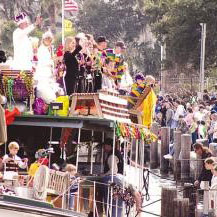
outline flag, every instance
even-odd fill
[[[64,31],[67,32],[71,32],[72,30],[73,25],[71,21],[69,20],[64,19]]]
[[[65,0],[64,9],[66,11],[73,12],[77,12],[78,10],[78,4],[73,0]]]

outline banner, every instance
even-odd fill
[[[66,19],[64,21],[64,31],[67,32],[71,32],[72,30],[73,25],[71,21]]]

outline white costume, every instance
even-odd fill
[[[54,78],[53,73],[54,66],[54,62],[52,58],[52,55],[49,49],[50,48],[46,46],[42,43],[38,50],[37,57],[38,55],[38,62],[35,74],[34,76],[35,80],[39,81],[43,81],[46,80],[46,82],[52,80],[53,82]]]
[[[61,89],[57,83],[56,84],[55,78],[53,73],[54,69],[54,62],[52,58],[52,54],[50,48],[42,43],[38,50],[38,63],[34,77],[35,83],[36,83],[37,93],[36,92],[37,96],[41,98],[48,104],[56,100],[56,93],[60,91]],[[50,33],[46,33],[43,36],[43,40],[48,34],[52,34]]]
[[[128,70],[127,69],[121,78],[120,86],[119,88],[120,90],[124,90],[128,92],[129,92],[130,89],[133,83],[133,80]]]
[[[22,29],[18,27],[13,33],[13,37],[14,53],[14,58],[13,67],[14,69],[27,70],[31,70],[32,68],[33,50],[31,41],[28,36],[34,29],[34,24],[30,25],[24,29]]]

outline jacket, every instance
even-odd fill
[[[198,180],[199,182],[204,181],[209,181],[210,186],[211,185],[212,175],[212,174],[211,170],[207,170],[205,167],[205,166],[204,162],[206,158],[210,157],[213,155],[209,152],[203,152],[202,157],[203,161],[203,165],[200,175],[199,174]]]

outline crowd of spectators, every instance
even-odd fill
[[[158,96],[155,113],[155,118],[158,123],[163,127],[170,127],[170,144],[171,142],[169,153],[163,157],[168,160],[173,159],[174,148],[173,147],[174,139],[173,135],[174,131],[179,131],[183,134],[190,134],[192,139],[192,143],[191,150],[197,155],[197,159],[201,159],[202,163],[201,171],[199,175],[194,181],[194,185],[199,188],[203,188],[202,186],[203,181],[208,181],[211,189],[217,189],[217,178],[216,174],[217,164],[217,155],[209,149],[211,143],[217,148],[217,100],[215,96],[210,96],[208,91],[204,90],[204,95],[202,100],[195,96],[190,101],[184,97],[180,97],[168,94],[163,97],[162,96]],[[213,201],[217,201],[217,196],[216,191],[212,191],[211,200]],[[179,159],[182,160],[180,154]]]

